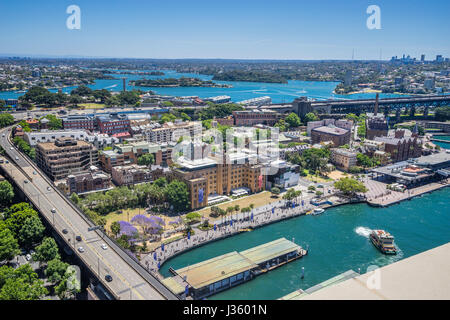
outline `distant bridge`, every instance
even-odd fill
[[[349,99],[345,100],[334,100],[308,101],[306,97],[301,97],[288,104],[279,104],[267,106],[264,106],[265,109],[270,109],[282,113],[294,112],[301,116],[311,112],[322,114],[327,114],[354,113],[373,112],[374,110],[376,99],[361,99],[353,100]],[[381,109],[396,109],[416,107],[436,107],[450,105],[450,95],[435,95],[433,96],[426,96],[387,98],[379,99],[378,104]]]

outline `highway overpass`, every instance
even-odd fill
[[[95,225],[90,221],[66,198],[40,170],[33,162],[19,152],[13,145],[9,137],[11,128],[0,129],[0,144],[10,159],[1,158],[5,160],[0,165],[4,173],[10,177],[29,199],[58,234],[99,280],[103,286],[113,293],[115,299],[152,300],[179,300],[178,296],[174,294],[155,277],[129,256],[110,239],[99,230],[89,231],[87,230]],[[109,283],[105,279],[106,274],[112,275],[113,280]],[[74,238],[79,235],[83,238],[79,243]],[[109,248],[105,250],[100,247],[104,242]],[[80,246],[84,247],[84,252],[77,251]],[[62,229],[68,229],[67,233],[63,235]],[[56,213],[52,213],[52,208],[56,208]]]

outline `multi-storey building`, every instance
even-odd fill
[[[400,137],[397,133],[396,137],[376,137],[374,141],[379,141],[384,143],[385,147],[385,152],[390,154],[390,157],[393,162],[397,162],[407,160],[411,158],[419,158],[422,154],[422,141],[416,137]]]
[[[257,164],[253,164],[248,155],[236,153],[224,158],[205,158],[192,160],[183,158],[178,159],[178,168],[173,170],[174,177],[186,183],[189,188],[191,208],[194,209],[206,206],[210,195],[230,195],[233,189],[246,188],[251,192],[257,192],[265,189],[266,181],[266,177],[263,173],[263,166]]]
[[[329,141],[333,142],[334,146],[337,147],[350,143],[351,131],[333,126],[332,124],[328,126],[324,126],[315,128],[311,130],[311,144],[315,144]]]
[[[126,115],[122,114],[110,114],[108,115],[104,115],[96,117],[96,121],[97,129],[102,133],[106,133],[110,135],[123,132],[130,132],[131,130],[130,121]]]
[[[347,171],[352,167],[357,165],[357,154],[354,152],[345,149],[339,148],[335,148],[331,149],[331,161],[334,165],[340,169]]]
[[[36,163],[53,181],[58,180],[65,179],[68,175],[81,172],[86,170],[91,166],[96,166],[98,162],[98,152],[96,148],[90,144],[84,141],[81,141],[70,138],[58,138],[55,142],[39,143],[36,148]]]
[[[72,138],[78,140],[88,140],[89,134],[84,130],[43,130],[39,131],[24,132],[24,139],[31,147],[35,147],[39,143],[50,142],[54,142],[60,138]]]
[[[380,117],[375,117],[367,118],[366,121],[366,139],[373,140],[374,140],[375,137],[379,137],[388,136],[388,133],[389,129],[388,124],[385,118],[378,116]]]
[[[171,122],[164,123],[161,127],[153,128],[143,131],[146,136],[147,142],[160,143],[167,143],[175,141],[176,142],[179,138],[183,136],[188,135],[192,137],[200,136],[202,132],[202,127],[201,122],[195,121],[189,121],[185,122],[179,121]]]
[[[147,166],[131,165],[126,166],[117,166],[112,168],[112,179],[115,184],[119,186],[126,185],[131,185],[139,183],[151,181],[152,177],[151,170]]]
[[[281,116],[281,115],[274,111],[268,110],[253,109],[251,110],[237,111],[233,111],[234,124],[238,126],[252,126],[256,124],[273,125],[277,123]]]
[[[71,174],[66,178],[66,183],[68,190],[68,194],[77,193],[84,193],[94,191],[106,190],[106,189],[110,188],[111,182],[111,176],[103,172],[98,170],[96,167],[92,167],[88,172],[83,172],[79,173]]]
[[[63,126],[64,129],[75,130],[80,130],[81,129],[90,131],[94,131],[96,128],[96,122],[94,118],[94,117],[82,115],[69,115],[69,116],[62,118]]]

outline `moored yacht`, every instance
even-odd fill
[[[314,215],[318,215],[322,214],[325,210],[321,208],[315,208],[311,214]]]

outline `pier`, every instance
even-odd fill
[[[304,256],[308,253],[298,245],[284,238],[281,238],[274,241],[246,250],[239,252],[234,251],[181,269],[175,270],[171,269],[172,277],[164,279],[162,282],[175,292],[188,294],[195,299],[201,299],[251,280],[258,275],[265,273]]]

